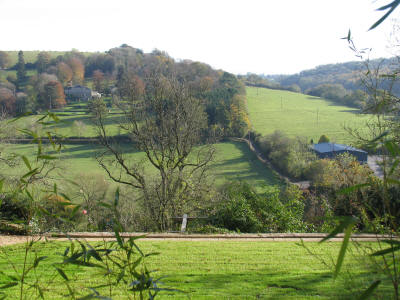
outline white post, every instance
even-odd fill
[[[186,229],[187,221],[187,216],[188,218],[187,214],[184,214],[183,216],[181,228],[181,233],[184,233]]]

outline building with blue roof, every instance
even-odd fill
[[[318,157],[322,159],[325,158],[335,158],[338,154],[348,153],[354,156],[361,163],[367,163],[368,157],[368,153],[365,151],[346,145],[342,144],[328,143],[320,143],[318,144],[313,144],[311,148],[316,153]]]

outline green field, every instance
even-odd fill
[[[226,181],[235,180],[245,180],[254,186],[259,187],[265,185],[279,185],[283,183],[273,174],[271,170],[264,166],[248,148],[245,143],[235,142],[222,142],[214,145],[216,152],[216,156],[211,168],[210,172],[215,178],[216,185],[220,185]],[[100,146],[89,144],[83,145],[66,145],[61,154],[60,160],[58,164],[60,168],[52,177],[60,180],[64,178],[63,174],[68,174],[67,179],[73,179],[78,175],[82,173],[88,173],[92,174],[99,173],[106,175],[95,159],[95,153],[101,149]],[[35,154],[35,149],[34,145],[26,144],[9,145],[7,152],[14,152],[21,155],[25,155],[32,160]],[[144,154],[126,145],[124,149],[130,159],[134,159],[138,160],[144,158]],[[18,174],[22,174],[26,171],[21,161],[21,167],[4,170],[3,171],[9,175]],[[150,165],[147,165],[146,171],[152,172]]]
[[[351,136],[345,131],[344,126],[356,128],[364,128],[366,122],[371,117],[367,115],[359,114],[357,109],[341,106],[320,98],[298,93],[286,91],[252,87],[246,87],[247,94],[248,110],[253,130],[265,135],[278,130],[285,132],[291,137],[300,136],[306,137],[308,140],[313,139],[315,143],[323,133],[328,136],[332,142],[347,143],[351,143]]]
[[[375,279],[379,276],[368,268],[366,263],[356,251],[347,255],[341,276],[334,280],[330,269],[322,264],[317,258],[307,253],[305,249],[292,242],[195,241],[139,241],[139,245],[145,253],[159,251],[160,255],[149,257],[146,261],[150,270],[157,270],[153,277],[168,276],[162,280],[164,287],[177,288],[187,293],[193,299],[353,299]],[[62,261],[62,254],[69,243],[49,242],[45,244],[36,244],[34,250],[38,257],[47,256],[45,260],[40,263],[36,273],[40,284],[44,285],[46,299],[58,299],[67,293],[66,287],[52,265],[53,263]],[[85,287],[95,286],[105,282],[105,278],[97,268],[85,268],[74,266],[67,266],[66,272],[72,286],[80,292],[86,292]],[[10,264],[6,260],[11,259],[21,268],[23,260],[23,245],[4,247],[0,256],[0,266],[6,275],[14,275]],[[323,244],[307,243],[308,247],[327,261],[336,258],[341,244],[332,242]],[[381,299],[387,299],[390,294],[390,283],[383,281],[377,292]],[[177,292],[164,292],[159,299],[188,299],[187,295]],[[16,299],[17,288],[14,287],[6,293]],[[7,283],[7,277],[2,273],[0,277],[0,285]],[[36,276],[32,273],[25,281],[32,282]],[[113,299],[127,299],[127,296],[114,296]],[[105,293],[105,289],[97,288],[100,292]]]

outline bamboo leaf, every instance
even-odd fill
[[[348,194],[359,189],[363,187],[371,185],[369,183],[365,183],[363,184],[358,184],[345,188],[342,189],[337,192],[339,194]]]
[[[358,300],[364,300],[369,299],[372,295],[374,291],[378,286],[381,282],[381,280],[376,280],[369,286],[367,290],[366,290],[359,296]]]
[[[41,261],[46,259],[48,256],[41,256],[43,257],[36,258],[34,262],[33,267],[36,268]]]
[[[69,281],[68,277],[67,276],[63,270],[59,268],[55,267],[59,274],[67,281]]]
[[[15,286],[19,284],[18,282],[14,281],[15,282],[11,282],[7,284],[0,286],[0,289],[5,289]]]
[[[115,208],[118,206],[120,193],[119,188],[119,186],[116,190],[115,194],[114,205]]]
[[[23,160],[25,164],[29,170],[32,170],[31,166],[29,162],[29,161],[26,156],[22,155],[21,157]]]
[[[393,247],[392,245],[392,247],[377,251],[371,254],[371,256],[383,256],[387,254],[396,252],[396,251],[400,250],[400,246],[395,246]]]
[[[354,225],[357,221],[357,219],[353,217],[347,216],[349,217],[344,217],[342,220],[333,231],[320,241],[320,243],[325,241],[334,237],[338,234],[343,232],[347,227]]]
[[[337,277],[339,273],[344,260],[345,255],[349,242],[353,226],[353,224],[349,224],[345,231],[345,236],[344,236],[340,251],[338,257],[335,268],[334,277],[335,278]]]

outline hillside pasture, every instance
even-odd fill
[[[253,152],[250,151],[245,143],[235,142],[224,142],[215,144],[216,155],[210,169],[210,174],[218,187],[225,182],[233,180],[245,180],[255,187],[260,187],[266,185],[279,185],[283,184],[273,172],[259,161]],[[74,180],[78,176],[83,173],[96,174],[103,174],[106,178],[106,174],[95,159],[96,153],[102,150],[101,146],[94,144],[80,144],[76,145],[65,145],[61,153],[60,158],[57,164],[59,168],[51,177],[60,182],[65,178]],[[21,144],[17,145],[8,145],[7,152],[14,152],[20,155],[24,155],[32,160],[35,154],[35,146],[30,144]],[[145,158],[144,153],[138,151],[131,145],[121,145],[128,159],[138,161]],[[22,162],[18,168],[6,168],[2,171],[10,175],[22,175],[26,171]],[[149,163],[145,163],[145,171],[151,174],[156,171]],[[54,154],[50,149],[50,154]]]
[[[313,139],[316,143],[320,136],[324,134],[329,137],[331,141],[341,143],[352,143],[352,137],[346,132],[345,127],[358,128],[364,128],[366,122],[372,118],[370,115],[360,114],[358,109],[341,106],[324,99],[303,94],[286,91],[252,87],[246,87],[249,114],[252,125],[252,130],[256,131],[264,135],[272,133],[276,130],[280,130],[292,137],[299,136],[305,137],[309,140]]]

